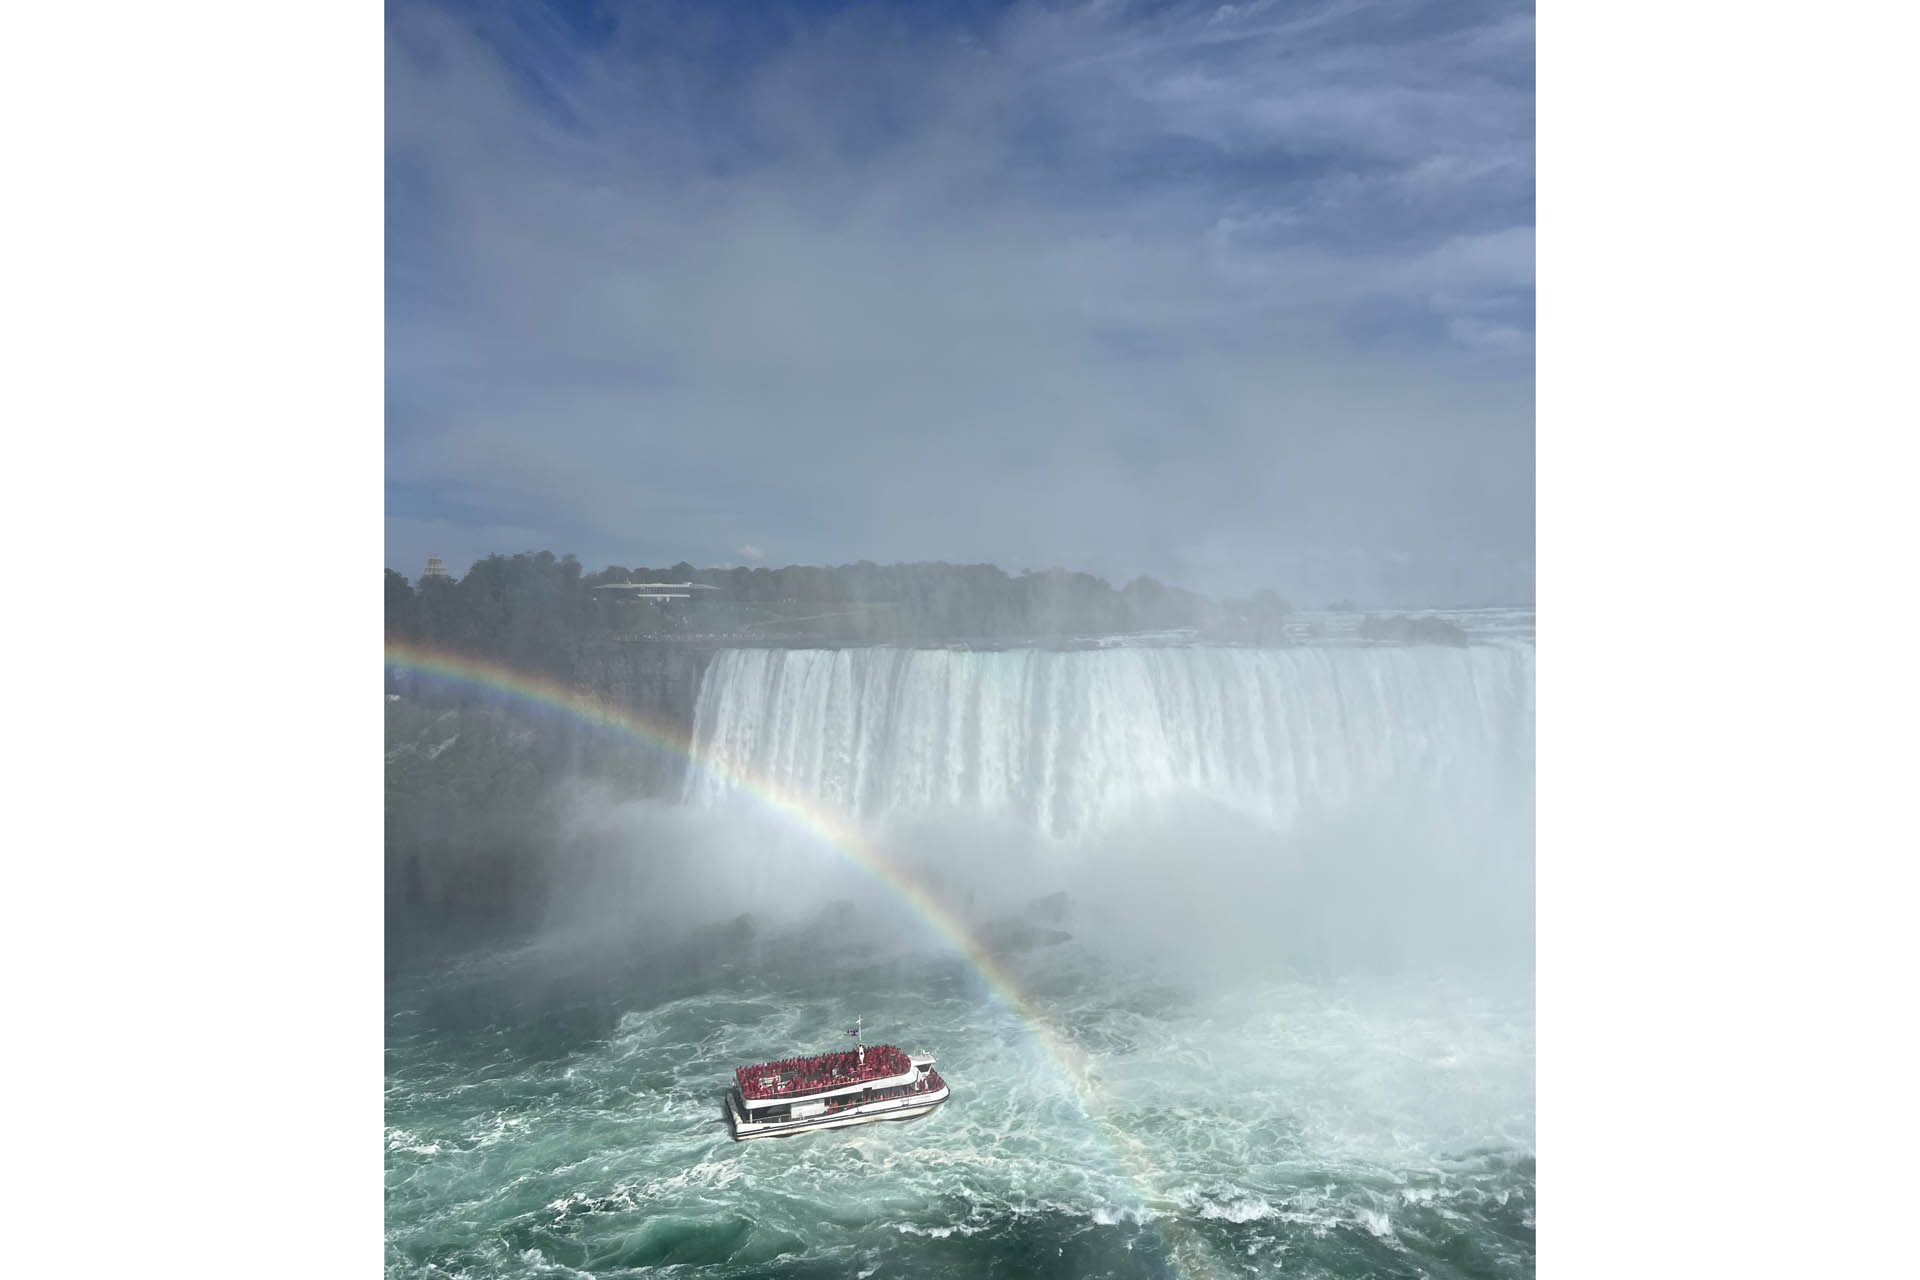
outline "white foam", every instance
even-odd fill
[[[498,1110],[486,1117],[485,1127],[473,1137],[474,1149],[482,1149],[493,1146],[507,1138],[519,1136],[529,1128],[533,1118],[529,1115]]]
[[[1206,1219],[1221,1220],[1239,1224],[1278,1216],[1279,1211],[1265,1200],[1258,1197],[1246,1197],[1233,1200],[1225,1204],[1211,1202],[1203,1203],[1199,1209],[1199,1216]]]
[[[387,1133],[387,1151],[392,1152],[401,1152],[424,1155],[439,1155],[443,1149],[438,1141],[423,1141],[416,1135],[402,1129],[389,1129]]]
[[[1357,1211],[1360,1222],[1370,1233],[1379,1238],[1392,1238],[1394,1234],[1390,1217],[1386,1212],[1362,1208]]]
[[[538,1247],[525,1250],[520,1254],[520,1261],[532,1269],[534,1275],[559,1275],[575,1277],[582,1277],[586,1280],[597,1280],[592,1272],[581,1270],[547,1259]]]
[[[893,1223],[894,1229],[900,1233],[936,1239],[943,1239],[958,1235],[964,1238],[975,1235],[988,1228],[987,1223],[963,1221],[940,1227],[924,1227],[909,1223]]]

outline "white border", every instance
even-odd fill
[[[199,4],[11,8],[0,43],[0,89],[7,142],[4,396],[6,517],[13,553],[6,641],[17,694],[8,707],[9,1192],[25,1227],[8,1244],[9,1271],[23,1275],[132,1270],[340,1277],[382,1272],[382,905],[379,669],[382,513],[382,12],[380,7]]]
[[[1911,1264],[1900,1227],[1914,1134],[1913,1071],[1904,1033],[1912,999],[1914,686],[1915,488],[1913,365],[1912,11],[1895,8],[1555,4],[1539,22],[1539,1268],[1545,1276],[1889,1275]]]
[[[1898,1263],[1915,1122],[1905,1031],[1911,994],[1914,524],[1910,10],[1861,4],[1808,10],[1561,5],[1540,14],[1540,1263],[1544,1275],[1882,1274]],[[192,1271],[367,1276],[381,1270],[378,704],[373,699],[381,537],[381,9],[203,5],[20,8],[0,43],[8,136],[8,498],[14,919],[6,935],[17,1147],[8,1182],[33,1224],[9,1248],[22,1274],[173,1256]]]

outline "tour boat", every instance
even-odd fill
[[[950,1097],[950,1089],[933,1068],[933,1056],[907,1053],[892,1045],[864,1046],[859,1026],[847,1032],[856,1039],[853,1050],[758,1064],[736,1069],[736,1083],[726,1093],[726,1108],[735,1141],[856,1125],[884,1120],[903,1120],[927,1114]]]

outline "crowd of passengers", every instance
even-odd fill
[[[938,1073],[930,1071],[927,1077],[911,1085],[875,1092],[870,1095],[852,1096],[827,1101],[825,1114],[831,1115],[840,1111],[878,1101],[883,1101],[932,1090],[937,1090],[941,1083]]]
[[[738,1070],[737,1075],[744,1096],[757,1099],[785,1093],[805,1092],[852,1083],[869,1076],[902,1074],[910,1068],[910,1059],[894,1046],[878,1046],[867,1050],[867,1071],[859,1071],[857,1054],[852,1052],[791,1059]],[[763,1077],[771,1077],[777,1082],[770,1088],[762,1083]]]

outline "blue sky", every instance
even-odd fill
[[[387,564],[413,576],[430,553],[459,570],[487,552],[548,548],[600,564],[779,564],[937,559],[1153,575],[1217,594],[1271,585],[1306,606],[1337,596],[1403,604],[1531,599],[1533,523],[1533,22],[1526,5],[1459,3],[688,5],[391,4],[387,56]]]

